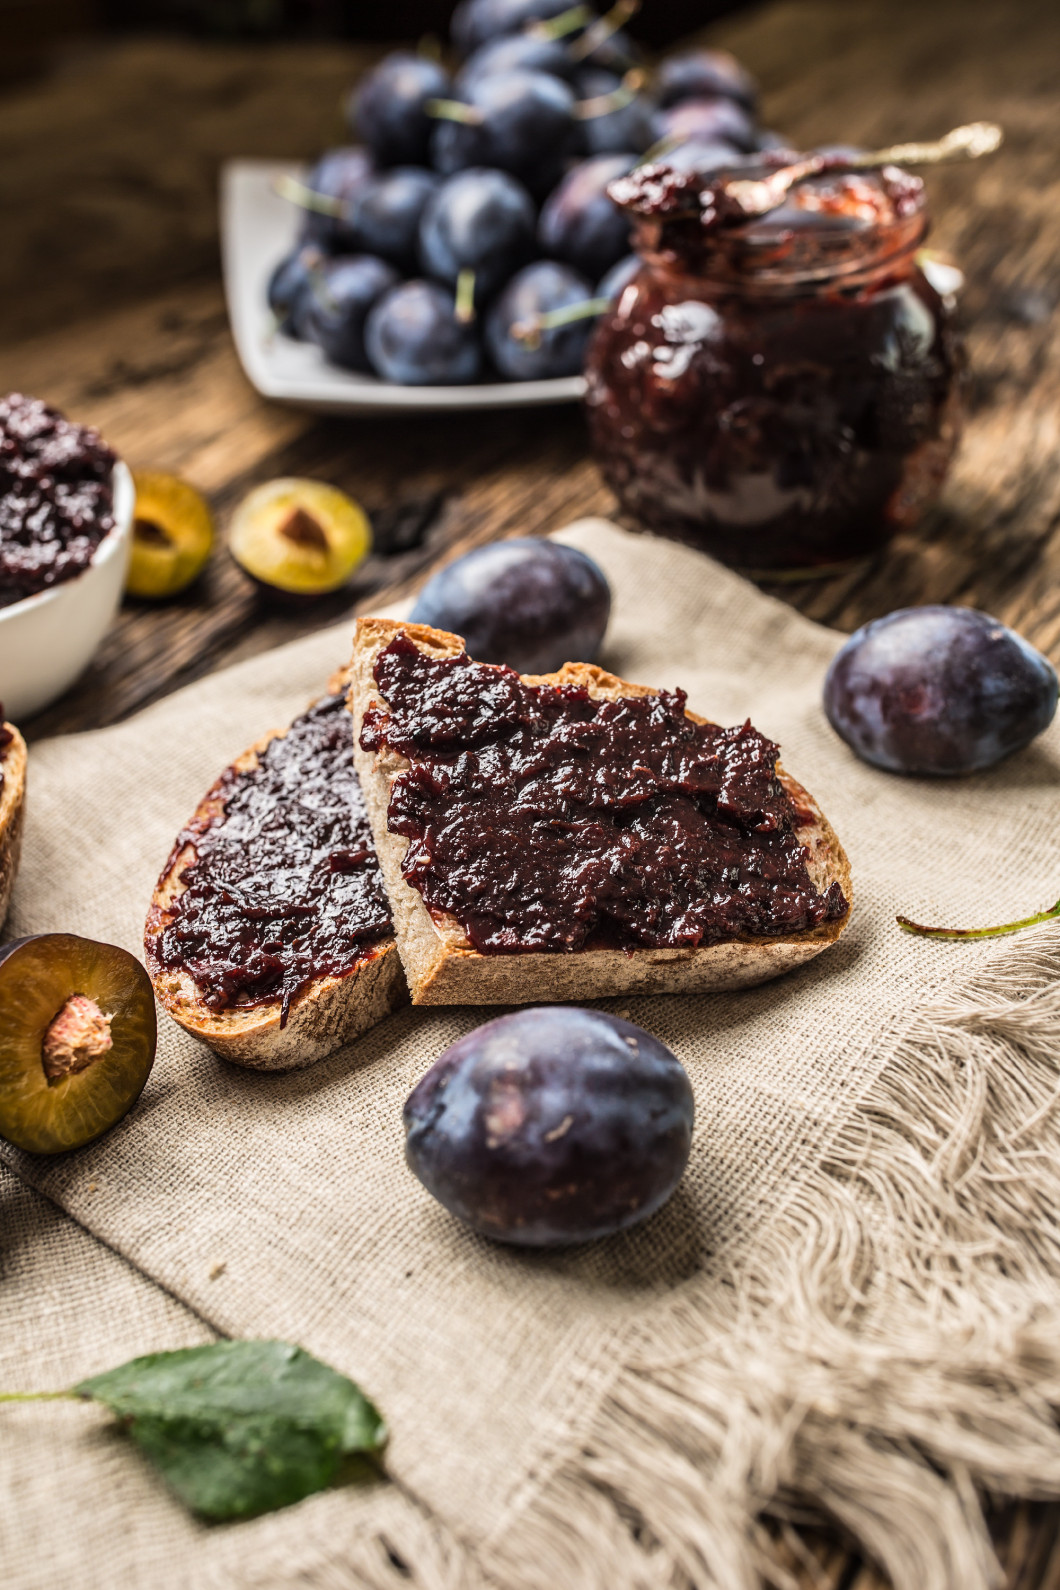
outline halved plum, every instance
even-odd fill
[[[369,521],[358,503],[339,490],[319,481],[292,477],[272,480],[252,490],[236,508],[229,529],[229,549],[234,559],[257,584],[273,594],[293,598],[320,596],[343,587],[372,547]]]
[[[141,1093],[153,1065],[156,1045],[156,1015],[152,986],[143,965],[125,950],[70,934],[52,933],[17,940],[0,948],[0,1136],[30,1152],[52,1154],[79,1147],[98,1137],[126,1114]]]
[[[214,525],[210,508],[199,492],[181,478],[167,473],[137,471],[134,476],[136,496],[131,555],[125,588],[135,597],[161,599],[178,594],[195,580],[209,559],[214,539]]]

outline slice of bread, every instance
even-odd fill
[[[483,955],[474,949],[456,918],[433,913],[400,871],[409,841],[388,830],[387,815],[391,782],[411,764],[386,745],[377,754],[361,749],[360,734],[366,710],[384,705],[373,675],[377,656],[401,632],[426,654],[445,659],[464,651],[462,638],[424,626],[372,618],[358,620],[351,669],[350,709],[354,719],[354,757],[393,914],[395,932],[414,1004],[512,1004],[572,1001],[622,995],[725,990],[762,983],[808,961],[837,940],[849,920],[851,895],[850,865],[834,831],[808,793],[777,764],[777,777],[809,820],[796,830],[812,881],[821,894],[837,881],[849,905],[843,916],[801,933],[740,938],[697,947],[578,950],[572,953],[540,952]],[[596,699],[652,695],[658,692],[622,680],[595,666],[568,662],[557,674],[524,677],[532,685],[584,687]],[[710,721],[689,713],[696,723]]]
[[[281,1026],[282,1006],[279,1000],[215,1011],[204,1002],[201,990],[187,970],[162,966],[156,947],[160,935],[173,918],[173,906],[186,887],[180,875],[195,857],[194,835],[205,832],[224,811],[225,774],[206,794],[184,832],[185,843],[173,852],[154,892],[145,929],[145,958],[158,1000],[178,1024],[203,1041],[225,1059],[247,1067],[266,1070],[298,1069],[318,1061],[385,1018],[409,999],[393,937],[376,942],[343,976],[319,976],[291,1001],[286,1022]],[[264,736],[237,759],[229,772],[244,773],[256,767],[260,755],[274,739],[287,735],[287,728]],[[348,675],[344,670],[329,682],[329,694],[340,694],[348,685]]]
[[[0,788],[0,929],[4,924],[20,856],[24,817],[27,758],[26,745],[18,730],[11,724],[3,722],[0,712],[0,727],[4,732],[0,738],[0,773],[2,777]]]

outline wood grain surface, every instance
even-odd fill
[[[280,473],[320,476],[354,493],[372,514],[377,549],[349,591],[296,615],[269,608],[220,547],[201,583],[166,606],[129,601],[88,673],[61,702],[24,726],[29,739],[111,723],[214,668],[395,596],[459,549],[510,533],[543,533],[580,514],[614,510],[590,458],[577,409],[455,417],[324,419],[264,403],[243,378],[229,338],[219,279],[216,191],[218,162],[230,156],[305,157],[344,138],[340,99],[371,53],[346,45],[226,47],[154,40],[123,42],[67,55],[46,75],[0,97],[0,196],[6,227],[0,258],[0,389],[25,389],[98,426],[131,465],[181,472],[210,496],[222,531],[233,506],[251,486]],[[1015,626],[1060,663],[1060,88],[1060,9],[1054,0],[933,0],[790,0],[749,11],[714,30],[762,79],[765,121],[799,142],[879,143],[937,134],[962,121],[992,117],[1005,126],[1006,146],[991,160],[930,175],[935,246],[964,268],[970,375],[964,440],[939,508],[915,534],[899,538],[875,565],[834,579],[769,588],[807,614],[845,629],[904,604],[952,600],[984,607]],[[1020,1505],[999,1511],[994,1524],[1010,1590],[1059,1590],[1058,1509]],[[798,1590],[879,1590],[882,1580],[828,1532],[777,1526],[778,1550]],[[1029,905],[1058,893],[1056,877],[1029,880]]]

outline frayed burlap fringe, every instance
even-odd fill
[[[312,1590],[343,1590],[363,1583],[377,1590],[475,1590],[749,1590],[790,1584],[761,1519],[815,1516],[837,1520],[902,1590],[987,1590],[1000,1580],[981,1508],[983,1497],[1060,1497],[1060,1215],[1060,932],[1049,928],[998,954],[972,983],[913,1015],[876,1080],[856,1105],[821,1163],[735,1269],[690,1283],[664,1314],[658,1309],[579,1441],[494,1540],[473,1555],[426,1518],[362,1568],[369,1541],[337,1543],[287,1580],[276,1563],[241,1584],[291,1583]]]

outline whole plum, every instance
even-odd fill
[[[503,663],[522,673],[550,673],[569,660],[592,662],[596,656],[608,623],[611,598],[607,581],[596,563],[580,551],[556,542],[531,538],[517,538],[476,548],[440,570],[422,589],[410,619],[464,636],[469,654],[478,662]]]
[[[889,771],[910,774],[953,775],[983,770],[1030,743],[1053,720],[1058,698],[1058,677],[1051,663],[1018,634],[984,612],[959,607],[936,605],[898,610],[855,631],[832,661],[824,685],[824,708],[831,726],[863,760]]]
[[[689,1160],[695,1104],[688,1075],[674,1054],[649,1033],[625,1020],[590,1010],[556,1006],[525,1009],[486,1023],[447,1048],[410,1095],[404,1109],[407,1163],[426,1189],[453,1214],[487,1237],[525,1246],[556,1246],[599,1239],[645,1220],[670,1198]]]

